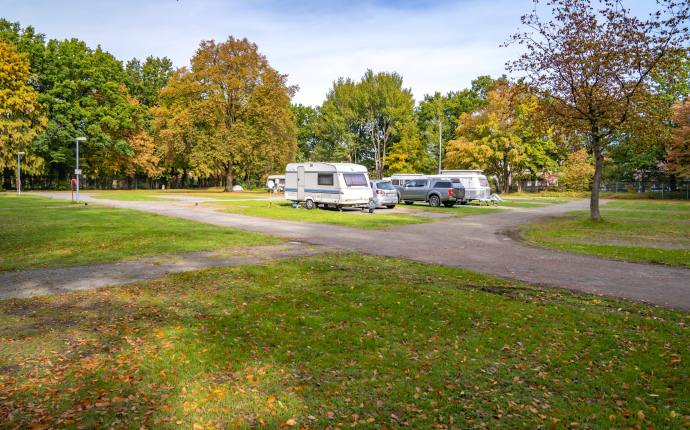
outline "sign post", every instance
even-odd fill
[[[86,137],[77,137],[76,140],[76,166],[75,170],[76,182],[76,201],[79,202],[79,198],[80,180],[81,171],[79,168],[79,141],[83,142],[87,140]]]
[[[20,161],[21,157],[25,155],[25,152],[21,151],[17,153],[17,194],[21,196],[21,168]]]

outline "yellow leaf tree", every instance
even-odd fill
[[[509,191],[515,177],[527,173],[533,175],[542,170],[547,170],[556,164],[553,158],[556,146],[551,137],[550,131],[541,124],[537,115],[539,104],[537,98],[526,91],[522,86],[499,80],[488,94],[486,107],[472,113],[463,113],[458,120],[456,139],[448,142],[444,166],[448,168],[479,169],[498,178],[500,191]]]
[[[43,160],[31,151],[31,145],[34,139],[44,129],[46,122],[39,100],[38,94],[28,83],[30,76],[29,60],[25,54],[19,52],[10,44],[0,41],[0,171],[10,170],[16,172],[16,166],[17,152],[22,151],[27,152],[23,164],[29,172],[37,173],[43,165]]]

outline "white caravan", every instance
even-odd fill
[[[489,201],[491,194],[491,189],[487,179],[481,170],[441,170],[441,174],[433,176],[455,179],[458,179],[463,185],[465,189],[465,201],[479,200],[482,201]]]
[[[366,167],[356,164],[342,163],[305,162],[307,163],[291,163],[286,166],[285,178],[285,198],[295,203],[302,202],[307,209],[312,209],[318,206],[332,206],[336,208],[349,207],[367,207],[371,210],[373,206],[373,196]]]
[[[280,192],[284,191],[285,183],[285,175],[271,175],[267,177],[266,187],[269,192],[277,191]]]

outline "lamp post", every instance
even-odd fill
[[[25,155],[25,152],[21,151],[17,153],[17,194],[21,196],[21,168],[20,161],[21,157]]]
[[[441,174],[442,166],[442,121],[441,117],[438,118],[439,132],[439,149],[438,170],[438,174]]]
[[[79,142],[83,142],[87,140],[87,138],[82,136],[83,137],[78,137],[74,140],[76,140],[76,166],[75,170],[76,182],[76,201],[79,202],[79,198],[80,180],[81,171],[79,168]]]

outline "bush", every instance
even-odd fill
[[[594,167],[591,163],[589,156],[585,149],[580,149],[569,154],[561,170],[561,174],[559,178],[559,188],[566,191],[586,191],[590,189],[594,171]]]

